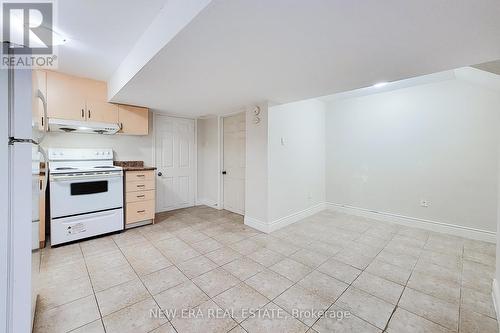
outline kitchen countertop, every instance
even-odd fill
[[[124,171],[143,171],[156,170],[157,168],[155,167],[145,166],[143,161],[114,161],[114,165],[122,167]]]
[[[155,167],[151,167],[146,166],[142,167],[123,167],[123,171],[145,171],[154,170],[158,169]]]

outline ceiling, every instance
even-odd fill
[[[411,1],[389,0],[352,1],[336,0],[214,0],[145,65],[111,100],[120,102],[143,105],[162,111],[189,116],[228,113],[247,105],[265,101],[284,103],[368,86],[380,81],[392,81],[484,62],[500,58],[500,0],[471,1],[467,0],[415,0]]]
[[[490,73],[492,72],[476,68],[478,66],[472,66],[470,67],[464,67],[435,73],[386,83],[382,87],[374,86],[370,86],[348,91],[336,93],[331,95],[322,96],[317,99],[326,103],[332,102],[344,99],[353,98],[376,94],[412,87],[422,85],[435,83],[452,80],[461,80],[493,90],[500,92],[500,75]]]
[[[58,47],[58,71],[101,80],[108,80],[117,67],[152,21],[158,12],[163,6],[166,0],[129,1],[119,0],[61,0],[56,2],[56,18],[55,31],[70,39],[65,45]]]

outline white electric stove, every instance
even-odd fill
[[[117,231],[123,229],[123,169],[113,165],[113,149],[70,149],[54,148],[48,150],[49,168],[51,245],[57,245],[81,239]]]

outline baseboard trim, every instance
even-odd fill
[[[296,212],[284,217],[275,220],[269,223],[269,228],[270,232],[278,230],[284,227],[297,222],[303,219],[313,215],[325,209],[326,207],[325,203],[320,203],[318,204],[303,210]]]
[[[220,209],[218,205],[217,201],[208,199],[197,199],[196,205],[198,206],[205,205],[216,209]]]
[[[492,286],[492,295],[494,307],[496,313],[496,317],[499,318],[500,318],[500,311],[499,307],[500,303],[500,292],[497,279],[493,279]]]
[[[300,211],[293,213],[289,215],[275,220],[269,223],[247,216],[244,217],[245,224],[253,228],[265,233],[270,233],[274,231],[278,230],[284,227],[297,222],[301,220],[317,213],[325,209],[325,203],[321,203],[316,205]]]
[[[255,229],[265,233],[269,233],[270,232],[269,225],[265,222],[245,215],[244,218],[244,224]]]
[[[375,219],[380,221],[398,224],[412,227],[416,227],[432,231],[444,233],[493,243],[496,243],[496,232],[489,231],[467,227],[419,218],[405,216],[391,213],[381,212],[371,210],[347,205],[332,203],[326,203],[325,206],[330,209],[358,216]]]

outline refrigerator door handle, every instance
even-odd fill
[[[48,130],[48,121],[47,117],[48,117],[47,105],[45,97],[39,88],[37,92],[37,97],[42,101],[43,109],[43,118],[41,118],[45,120],[45,122],[42,121],[43,127],[42,135],[39,139],[39,142],[37,143],[41,143],[43,140],[45,136],[45,134]]]
[[[32,139],[21,139],[10,137],[8,143],[9,145],[13,145],[17,143],[27,143],[36,145],[46,164],[46,169],[44,175],[44,182],[42,191],[45,192],[48,184],[48,164],[47,166],[48,161],[48,157],[45,151],[37,142]]]
[[[26,143],[38,145],[38,144],[39,143],[32,139],[22,139],[11,137],[9,137],[8,145],[14,145],[16,143]]]

